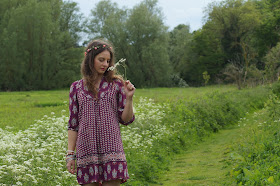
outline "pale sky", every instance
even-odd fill
[[[190,25],[192,31],[196,30],[202,27],[203,23],[203,15],[204,17],[203,11],[206,6],[210,3],[216,1],[222,1],[220,0],[158,0],[158,5],[162,10],[165,17],[164,21],[165,25],[169,27],[169,30],[171,30],[175,27],[180,24],[186,24]],[[95,5],[101,0],[74,0],[72,1],[77,2],[81,12],[86,16],[90,15],[89,14],[91,9],[95,7]],[[139,4],[142,0],[111,0],[112,2],[116,2],[120,8],[124,7],[131,8],[135,5]]]

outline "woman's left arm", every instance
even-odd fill
[[[124,89],[126,96],[126,101],[125,106],[123,112],[121,116],[121,118],[124,122],[128,122],[132,119],[134,115],[133,110],[133,97],[135,90],[135,88],[133,84],[128,80],[126,81],[125,81],[124,85]]]

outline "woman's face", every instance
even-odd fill
[[[103,75],[106,71],[109,66],[109,63],[111,59],[110,52],[107,50],[104,51],[95,56],[94,61],[94,67],[98,74],[99,75]]]

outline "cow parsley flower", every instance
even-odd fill
[[[127,60],[122,58],[113,66],[111,66],[106,70],[111,71],[113,71],[117,66],[121,65],[125,68],[123,65],[124,64],[120,64],[123,63]]]

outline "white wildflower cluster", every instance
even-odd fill
[[[145,152],[146,149],[152,148],[153,143],[155,140],[159,140],[164,136],[170,135],[171,131],[167,129],[166,125],[163,125],[162,120],[166,114],[163,109],[169,105],[157,104],[151,99],[141,97],[139,101],[135,106],[134,110],[135,114],[135,120],[133,124],[122,128],[122,137],[125,148],[132,149],[139,149],[138,153],[139,152]]]
[[[61,117],[57,117],[52,112],[50,117],[46,115],[40,120],[37,120],[36,123],[26,130],[13,133],[0,128],[0,185],[71,185],[77,185],[75,181],[76,176],[71,174],[66,170],[65,159],[65,152],[67,148],[67,123],[69,118],[64,115],[67,112],[63,109]],[[172,135],[172,131],[165,126],[162,121],[166,114],[164,111],[168,105],[156,104],[152,99],[140,98],[139,102],[135,105],[135,112],[136,118],[135,122],[131,125],[121,128],[122,137],[124,145],[124,148],[137,149],[137,152],[149,153],[149,149],[153,147],[153,142],[169,135]]]
[[[106,70],[108,71],[112,71],[118,66],[122,63],[123,63],[127,60],[122,58],[113,66],[111,66]]]
[[[66,171],[65,162],[65,152],[67,144],[67,128],[68,117],[63,115],[60,117],[55,117],[54,113],[51,113],[51,118],[45,115],[41,120],[37,120],[36,123],[26,130],[13,133],[0,128],[0,185],[40,185],[44,184],[51,185],[60,185],[70,180],[69,177],[76,177],[67,172]],[[62,111],[63,114],[65,111]]]

